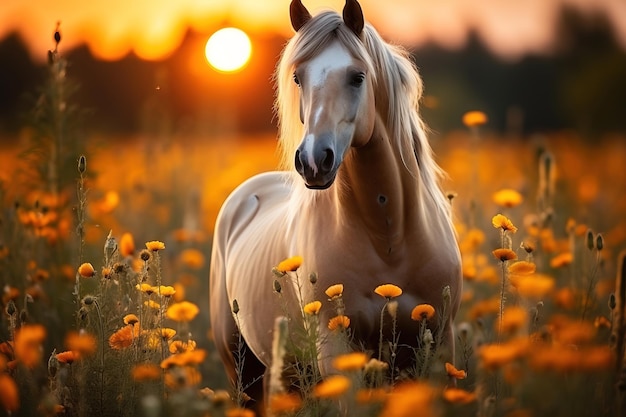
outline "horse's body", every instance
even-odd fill
[[[238,304],[237,322],[250,354],[243,368],[248,367],[247,383],[270,366],[274,319],[285,313],[273,292],[271,268],[287,257],[301,255],[303,262],[298,272],[303,282],[311,271],[318,273],[317,293],[311,293],[310,286],[304,285],[301,301],[294,286],[284,286],[282,296],[289,301],[290,317],[301,317],[300,303],[324,298],[323,291],[332,284],[344,283],[345,313],[350,319],[355,342],[373,351],[378,351],[379,319],[384,300],[372,291],[380,284],[392,283],[402,288],[403,294],[398,299],[398,327],[402,343],[415,346],[418,325],[410,320],[411,309],[417,304],[428,303],[440,311],[443,287],[451,288],[451,317],[441,328],[446,345],[452,350],[451,321],[458,307],[460,291],[460,260],[446,199],[437,184],[439,170],[433,160],[417,110],[421,89],[419,76],[403,52],[384,43],[372,27],[363,25],[356,1],[348,1],[343,17],[328,11],[312,19],[298,1],[293,1],[291,18],[297,33],[285,49],[277,75],[278,91],[277,105],[281,130],[281,144],[287,160],[295,161],[296,170],[262,174],[248,180],[233,192],[222,208],[216,225],[211,264],[211,321],[216,344],[231,378],[235,377],[233,353],[236,349],[237,326],[231,309],[234,299]],[[320,310],[321,340],[328,331],[326,324],[335,312],[328,303]],[[321,370],[329,370],[323,342],[320,346]]]

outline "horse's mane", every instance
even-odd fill
[[[275,74],[275,79],[277,91],[275,107],[279,125],[279,140],[281,155],[281,164],[283,169],[293,169],[293,161],[294,153],[303,137],[304,131],[299,115],[299,91],[292,78],[295,66],[314,57],[334,40],[339,40],[355,58],[360,60],[368,66],[368,72],[374,76],[374,85],[377,110],[385,124],[389,136],[399,150],[402,160],[406,161],[410,158],[417,158],[420,174],[427,189],[443,213],[448,213],[448,203],[439,186],[439,182],[443,172],[434,160],[426,134],[426,129],[419,115],[419,101],[422,95],[422,81],[410,55],[404,48],[386,43],[371,25],[365,24],[361,40],[345,25],[341,16],[333,11],[325,11],[315,16],[304,25],[285,46]]]

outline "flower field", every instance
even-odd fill
[[[74,115],[57,106],[65,97],[63,60],[52,60],[48,94],[39,112],[49,115],[24,132],[17,142],[0,141],[0,285],[2,289],[2,325],[0,329],[0,405],[3,415],[123,416],[252,416],[243,384],[230,387],[211,341],[208,319],[208,267],[213,223],[222,201],[237,184],[255,173],[272,169],[277,165],[274,137],[242,138],[232,134],[209,139],[176,136],[116,138],[94,136],[80,141],[68,126]],[[440,341],[428,326],[435,308],[421,303],[411,311],[398,311],[396,300],[403,292],[392,281],[371,290],[380,297],[381,322],[393,328],[398,314],[410,315],[415,322],[416,346],[400,346],[382,336],[379,352],[359,352],[350,339],[350,311],[343,311],[341,295],[351,289],[349,281],[314,290],[318,297],[301,305],[305,325],[300,329],[279,328],[277,344],[301,361],[303,371],[296,375],[303,395],[297,395],[278,385],[270,385],[269,411],[276,416],[324,415],[395,416],[619,416],[626,412],[626,369],[623,361],[626,339],[626,142],[623,137],[606,137],[590,143],[569,131],[522,138],[489,133],[487,120],[480,117],[466,120],[467,129],[432,139],[437,159],[449,175],[445,185],[454,215],[463,262],[464,287],[462,304],[455,320],[456,363],[443,362],[438,353]],[[321,376],[315,363],[318,326],[327,326],[350,351],[335,358],[333,376]],[[259,277],[275,287],[276,299],[262,302],[283,302],[280,288],[286,279],[315,287],[315,277],[299,276],[300,257],[275,260],[276,268]],[[397,374],[392,359],[399,348],[415,352],[415,369],[408,374]],[[326,324],[318,321],[319,309],[335,309],[338,315]]]

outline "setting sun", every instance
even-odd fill
[[[210,65],[219,71],[226,72],[231,72],[239,70],[245,66],[249,59],[251,54],[251,42],[247,34],[239,29],[230,27],[221,29],[214,33],[207,42],[205,49],[206,58]]]

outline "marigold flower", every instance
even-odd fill
[[[5,409],[10,414],[18,410],[20,405],[19,394],[18,388],[16,383],[11,376],[5,373],[0,373],[0,403],[3,409]]]
[[[553,278],[542,274],[534,274],[527,276],[523,276],[511,282],[517,290],[517,291],[521,296],[529,298],[540,298],[550,293],[554,288],[556,284]]]
[[[321,308],[322,304],[320,301],[312,301],[314,302],[307,303],[303,308],[304,313],[311,315],[317,315],[319,312]]]
[[[334,375],[328,377],[320,383],[313,388],[313,396],[317,398],[336,398],[344,394],[349,389],[351,385],[351,381],[348,377],[341,375]]]
[[[134,314],[127,314],[123,319],[124,324],[129,325],[133,325],[139,322],[139,318]]]
[[[166,316],[171,319],[178,322],[188,322],[194,319],[199,312],[199,308],[193,303],[187,301],[183,301],[178,303],[173,304],[168,308],[166,312]]]
[[[420,304],[413,308],[411,315],[411,319],[416,321],[420,321],[425,319],[427,320],[433,317],[435,313],[435,310],[433,306],[429,304]]]
[[[65,339],[65,345],[67,349],[76,352],[81,356],[87,356],[93,354],[97,349],[97,340],[93,335],[81,330],[81,332],[69,332]]]
[[[130,233],[123,233],[120,239],[119,246],[119,252],[122,257],[129,257],[134,255],[135,249],[135,245],[133,237]]]
[[[71,364],[79,358],[79,356],[77,353],[70,350],[71,351],[66,351],[56,354],[56,359],[61,363],[68,364],[72,365]]]
[[[467,375],[466,371],[457,369],[454,365],[448,362],[445,363],[445,368],[447,375],[456,379],[465,379]]]
[[[503,230],[504,231],[511,231],[509,232],[514,233],[518,230],[517,228],[512,222],[512,221],[505,216],[501,214],[496,214],[492,219],[492,224],[495,228],[499,228]]]
[[[325,293],[331,300],[342,296],[342,295],[344,288],[343,284],[335,284],[328,287],[325,291]]]
[[[334,358],[332,364],[334,368],[340,371],[355,371],[363,369],[369,360],[368,355],[362,352],[354,352],[345,354],[338,356]]]
[[[294,256],[281,261],[276,267],[276,269],[281,272],[284,273],[292,271],[296,271],[301,265],[304,259],[300,256]]]
[[[536,265],[534,263],[526,261],[518,261],[508,266],[508,271],[512,274],[523,275],[527,275],[535,273],[536,269]]]
[[[165,249],[165,245],[163,242],[159,241],[150,241],[145,244],[147,249],[154,252]]]
[[[195,386],[201,382],[202,377],[200,373],[196,368],[188,367],[184,367],[182,368],[175,368],[165,373],[164,380],[166,386],[171,389],[178,389]],[[254,413],[250,410],[245,410],[252,414],[234,414],[234,416],[250,416],[254,417]],[[229,411],[226,412],[226,416],[230,416]]]
[[[468,404],[476,400],[476,394],[459,388],[449,387],[444,390],[443,395],[444,400],[451,403],[462,404]]]
[[[168,369],[173,366],[180,366],[178,367],[188,366],[199,365],[205,360],[206,356],[206,351],[202,349],[198,349],[184,352],[172,355],[162,361],[160,365],[162,369]]]
[[[523,199],[522,195],[518,191],[511,189],[502,189],[493,194],[492,198],[495,203],[500,206],[506,208],[511,208],[517,206],[522,203]]]
[[[176,292],[176,291],[173,286],[166,286],[162,285],[158,287],[155,287],[155,291],[163,297],[169,297],[173,296]]]
[[[166,341],[171,339],[176,335],[177,331],[171,328],[161,328],[159,333],[161,338]]]
[[[140,382],[155,380],[160,379],[162,371],[161,368],[156,365],[148,363],[141,364],[137,364],[132,368],[131,373],[133,380]]]
[[[464,114],[462,118],[463,124],[468,127],[475,127],[480,126],[486,124],[488,120],[487,116],[484,112],[480,111],[469,111]]]
[[[563,252],[554,257],[550,260],[550,266],[553,268],[558,268],[563,267],[569,265],[573,262],[573,254],[570,252]]]
[[[93,277],[95,274],[95,270],[92,264],[90,263],[84,263],[79,266],[78,271],[79,275],[86,278]]]
[[[374,292],[384,298],[391,299],[400,296],[402,293],[402,289],[396,285],[390,284],[384,284],[377,287]]]
[[[151,309],[158,310],[161,308],[161,305],[153,300],[146,300],[148,301],[144,301],[144,306]]]
[[[406,382],[395,387],[389,395],[381,414],[380,417],[413,417],[418,411],[420,416],[431,416],[438,415],[433,408],[433,404],[436,397],[436,391],[430,384],[423,382]]]
[[[24,325],[16,331],[14,343],[14,348],[15,358],[30,368],[37,366],[41,361],[42,352],[41,345],[45,339],[46,335],[46,329],[41,325],[36,324],[34,325]]]
[[[118,330],[109,337],[109,345],[112,349],[119,350],[129,347],[139,337],[140,329],[137,323],[131,326],[125,326]]]
[[[347,316],[343,315],[339,315],[334,317],[330,319],[328,324],[328,328],[332,331],[340,329],[344,329],[348,328],[350,324],[350,320]]]
[[[233,408],[226,411],[226,417],[255,417],[255,413],[251,410],[243,408]]]
[[[492,252],[492,253],[496,258],[502,262],[518,259],[516,254],[513,250],[506,248],[499,248],[493,251]]]
[[[504,310],[502,318],[500,322],[496,324],[497,328],[501,328],[502,332],[511,334],[514,333],[526,325],[528,320],[528,313],[524,308],[516,306],[512,306]]]
[[[481,364],[487,369],[492,370],[498,369],[505,365],[523,357],[528,351],[528,338],[520,338],[518,339],[514,339],[506,343],[485,345],[481,346],[478,352],[481,360]]]
[[[269,403],[269,409],[272,415],[287,414],[292,414],[296,412],[301,409],[302,405],[302,399],[297,394],[289,393],[277,393],[270,396]]]
[[[142,292],[143,292],[149,296],[153,294],[155,291],[155,287],[149,284],[145,283],[140,283],[142,284],[136,284],[136,289],[137,289]]]
[[[199,269],[203,267],[205,263],[205,258],[203,254],[198,249],[192,248],[187,248],[182,251],[179,256],[180,262],[185,266],[191,269]]]
[[[188,351],[192,351],[196,349],[197,344],[194,340],[190,340],[186,342],[179,340],[175,340],[177,341],[172,341],[169,345],[169,351],[174,354],[179,353],[187,352]]]

